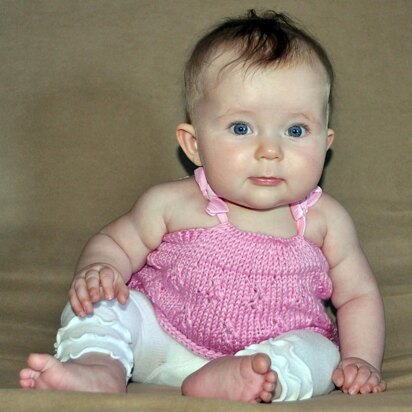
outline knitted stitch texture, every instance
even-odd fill
[[[193,228],[166,234],[160,246],[148,256],[147,263],[141,270],[132,276],[129,287],[141,291],[149,297],[153,304],[156,315],[162,327],[179,342],[198,355],[210,359],[234,354],[249,345],[274,337],[291,330],[304,329],[320,333],[334,342],[338,341],[336,329],[326,313],[323,301],[329,299],[332,293],[332,284],[328,274],[328,264],[319,247],[299,234],[291,238],[285,239],[257,233],[241,231],[227,221],[211,228]]]

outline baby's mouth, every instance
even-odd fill
[[[255,176],[254,176],[253,176],[249,179],[255,184],[261,186],[277,186],[283,182],[283,179],[278,177]]]

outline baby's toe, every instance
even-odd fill
[[[275,384],[277,380],[277,373],[275,371],[271,370],[266,374],[265,380],[268,382],[274,383]]]
[[[270,403],[271,402],[273,397],[273,393],[272,392],[262,391],[260,394],[260,398],[262,402],[266,403]]]
[[[275,384],[271,382],[265,382],[263,385],[263,390],[270,393],[273,393],[275,389]]]

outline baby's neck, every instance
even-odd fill
[[[276,208],[268,210],[258,210],[246,208],[232,203],[228,203],[229,211],[228,217],[230,222],[239,229],[250,232],[256,232],[282,238],[289,238],[297,234],[296,224],[290,211],[289,205],[280,206]]]

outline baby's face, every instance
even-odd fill
[[[292,203],[301,200],[316,187],[322,172],[326,153],[333,139],[333,131],[327,128],[327,118],[329,87],[325,72],[320,64],[309,65],[305,64],[274,69],[262,69],[245,71],[240,65],[221,71],[223,58],[218,58],[205,73],[203,93],[196,105],[197,115],[195,130],[200,158],[210,185],[218,195],[235,204],[262,210]]]

